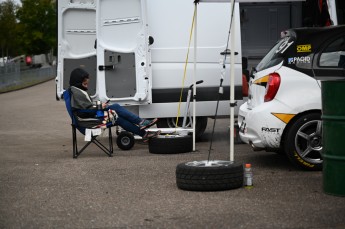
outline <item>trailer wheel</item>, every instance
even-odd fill
[[[234,162],[217,160],[211,161],[204,160],[206,161],[195,161],[178,164],[176,168],[176,181],[178,189],[193,191],[220,191],[233,189],[243,187],[243,165]]]
[[[181,127],[181,125],[182,127],[183,117],[179,118],[178,124],[176,127],[176,117],[172,117],[170,118],[160,118],[157,123],[157,128],[170,128]],[[196,123],[195,127],[196,131],[195,132],[196,140],[199,140],[205,131],[207,126],[208,118],[206,117],[202,117],[198,116],[200,117],[196,117]],[[188,127],[192,127],[192,123],[190,119],[188,117],[186,125]]]
[[[149,144],[149,152],[153,154],[174,154],[190,152],[193,150],[193,140],[192,136],[188,135],[184,136],[174,135],[162,135],[156,138],[150,139]]]
[[[126,131],[123,131],[118,135],[117,140],[117,145],[120,149],[125,150],[129,150],[134,146],[135,142],[134,135]]]

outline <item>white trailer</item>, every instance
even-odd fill
[[[186,61],[192,27],[194,8],[194,0],[116,0],[60,0],[58,4],[58,65],[56,81],[57,91],[57,98],[61,98],[63,91],[67,89],[71,71],[77,67],[82,67],[91,74],[89,92],[92,98],[117,103],[128,106],[134,112],[145,118],[159,117],[158,127],[172,127],[178,113],[181,89],[184,87],[180,114],[184,114],[187,89],[193,82],[193,63],[194,59],[193,40],[191,43],[188,61]],[[197,65],[196,80],[203,80],[203,83],[198,85],[196,91],[196,135],[200,136],[205,130],[208,117],[214,117],[220,82],[220,75],[229,32],[231,4],[225,3],[206,3],[198,5],[197,18],[198,22],[197,33],[198,40],[196,61]],[[239,5],[235,2],[235,59],[234,63],[235,73],[234,87],[235,98],[238,102],[235,113],[243,102],[242,89],[242,69],[241,42],[239,21]],[[229,117],[230,89],[230,70],[227,69],[223,84],[224,92],[220,97],[218,116]],[[230,58],[226,59],[226,69],[230,68]]]

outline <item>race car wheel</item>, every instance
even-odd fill
[[[117,140],[117,145],[120,149],[125,150],[129,150],[134,146],[135,142],[134,135],[126,131],[123,131],[118,135]]]
[[[309,170],[313,171],[322,169],[322,164],[323,160],[321,155],[322,147],[322,128],[321,115],[317,113],[310,113],[302,116],[293,123],[288,130],[285,136],[285,152],[291,162],[298,167],[305,170]]]
[[[193,150],[193,139],[191,135],[182,136],[176,135],[162,135],[158,137],[150,139],[149,144],[149,152],[153,154],[174,154],[190,152]]]
[[[170,128],[181,127],[183,122],[183,117],[180,117],[178,121],[178,125],[176,125],[176,117],[171,117],[173,118],[160,118],[157,123],[157,127],[160,128]],[[199,140],[205,131],[206,130],[208,118],[206,117],[196,117],[195,131],[196,139],[197,140]],[[191,118],[187,118],[186,126],[188,127],[192,127],[192,123],[190,119]]]
[[[233,189],[243,187],[243,165],[234,162],[217,160],[210,161],[204,160],[206,161],[195,161],[178,164],[176,168],[176,181],[178,189],[193,191],[220,191]]]

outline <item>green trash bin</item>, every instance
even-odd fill
[[[323,189],[325,193],[340,196],[345,196],[345,95],[345,80],[329,80],[321,82],[322,94],[322,129],[323,135],[322,139],[323,143],[323,149],[322,153],[323,161]]]

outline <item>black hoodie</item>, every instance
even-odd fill
[[[81,118],[94,118],[96,114],[96,108],[93,104],[92,100],[88,94],[87,92],[87,88],[81,85],[84,80],[89,78],[89,74],[85,71],[83,69],[77,68],[71,72],[70,81],[70,88],[72,93],[71,102],[72,109],[76,112],[77,116]],[[77,111],[81,109],[95,110],[94,111],[94,112],[89,113],[79,112]]]
[[[84,70],[80,68],[76,68],[71,72],[69,84],[72,86],[76,87],[85,91],[87,91],[87,87],[86,89],[82,84],[84,80],[89,78],[89,74]]]

